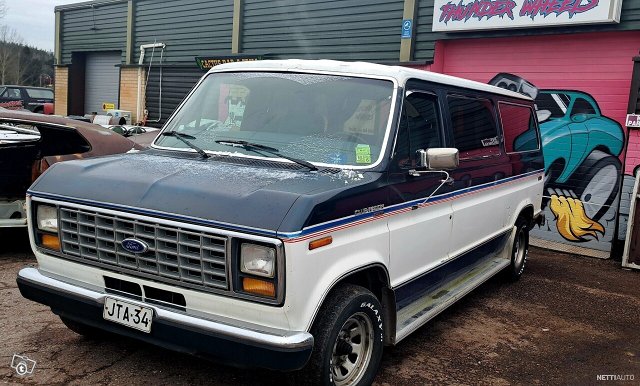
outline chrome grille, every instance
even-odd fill
[[[156,275],[161,279],[177,284],[184,283],[219,289],[228,289],[227,258],[227,237],[208,233],[173,227],[121,216],[115,216],[97,212],[68,208],[60,208],[61,237],[63,253],[90,263],[101,263],[149,275]],[[121,242],[128,238],[134,238],[145,242],[149,247],[146,252],[136,254],[129,252],[122,247]]]

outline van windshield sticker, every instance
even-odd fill
[[[499,145],[499,142],[498,137],[491,137],[493,138],[482,139],[481,142],[484,148],[485,147],[494,146]]]
[[[355,149],[356,159],[356,163],[360,164],[367,163],[365,164],[371,163],[371,153],[370,146],[367,144],[358,144]]]

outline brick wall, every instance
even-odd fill
[[[68,77],[69,67],[55,67],[55,100],[54,113],[57,115],[68,115]]]
[[[138,92],[138,68],[121,68],[120,79],[120,92],[119,109],[133,112],[132,113],[132,123],[139,122],[140,118],[136,116]],[[146,71],[142,68],[141,97],[141,101],[144,101],[145,96],[144,93],[144,82],[146,78]]]

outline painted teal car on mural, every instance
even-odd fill
[[[618,157],[624,148],[625,137],[622,127],[615,121],[601,114],[601,110],[593,97],[585,92],[566,90],[540,90],[535,99],[544,153],[546,176],[546,186],[553,186],[558,188],[569,187],[581,199],[588,215],[595,219],[600,218],[615,199],[621,182],[621,163]]]

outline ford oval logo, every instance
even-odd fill
[[[137,254],[146,252],[149,248],[148,244],[140,240],[138,240],[134,238],[127,238],[127,239],[122,240],[121,245],[126,251]]]

